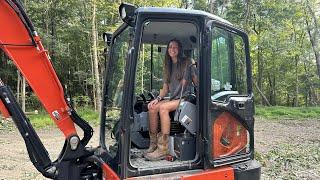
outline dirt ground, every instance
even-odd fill
[[[262,179],[293,179],[320,180],[320,119],[300,120],[292,120],[292,119],[277,121],[273,120],[269,121],[257,118],[255,126],[255,138],[256,158],[262,163]]]
[[[272,120],[268,120],[257,118],[255,126],[255,136],[256,158],[262,163],[262,179],[309,179],[313,180],[320,179],[320,119],[308,120],[284,120],[280,121]],[[1,121],[0,126],[0,179],[45,179],[34,167],[30,161],[22,138],[12,123]],[[64,138],[61,132],[54,127],[49,129],[42,129],[37,131],[45,146],[47,148],[52,160],[56,159],[62,147]],[[95,128],[95,135],[88,145],[97,146],[98,142],[98,128]]]

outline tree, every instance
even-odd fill
[[[315,3],[313,3],[308,0],[306,2],[306,14],[309,14],[309,18],[307,16],[305,17],[306,25],[310,41],[315,57],[317,68],[317,72],[319,79],[320,77],[320,48],[319,44],[320,32],[316,16],[312,8],[311,7]],[[310,21],[309,23],[309,19],[313,22],[313,28],[310,26],[312,26]]]
[[[249,34],[251,56],[253,67],[254,91],[256,95],[255,100],[259,104],[285,105],[289,106],[314,105],[319,104],[320,94],[319,62],[320,42],[319,18],[316,14],[320,4],[315,0],[310,0],[299,2],[292,0],[263,0],[259,1],[241,0],[152,0],[129,0],[125,2],[140,6],[158,6],[192,8],[211,12],[226,19],[237,26],[245,30]],[[56,71],[67,93],[76,101],[82,97],[90,101],[86,104],[94,105],[101,102],[95,97],[101,93],[103,83],[101,79],[106,62],[104,60],[104,43],[101,36],[103,32],[112,32],[122,23],[118,13],[118,8],[122,0],[93,0],[89,1],[81,0],[24,0],[28,7],[27,12],[51,57]],[[11,86],[14,91],[21,88],[21,83],[17,83],[17,73],[11,61],[7,61],[7,57],[1,54],[0,75],[4,82]],[[145,63],[150,63],[147,57],[149,53],[145,53]],[[30,94],[27,87],[27,105]],[[143,78],[144,86],[148,86],[148,82]],[[149,70],[145,68],[141,72]]]
[[[92,40],[93,46],[92,44],[93,59],[94,65],[93,69],[95,77],[94,76],[95,82],[95,86],[96,100],[96,108],[100,110],[101,106],[101,87],[100,78],[98,56],[97,43],[97,39],[96,20],[96,4],[95,0],[92,0],[92,8],[93,6],[92,15]]]

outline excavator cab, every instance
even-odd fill
[[[122,4],[119,9],[120,15],[124,22],[111,36],[105,33],[105,40],[108,47],[107,65],[105,80],[103,106],[101,114],[101,134],[100,143],[101,147],[114,150],[110,158],[110,164],[121,178],[138,177],[138,176],[159,178],[170,177],[203,177],[205,169],[210,170],[209,177],[218,178],[222,171],[227,179],[260,179],[260,164],[254,160],[254,138],[253,134],[254,116],[254,104],[253,100],[251,66],[249,51],[248,37],[245,32],[235,27],[229,22],[211,14],[200,11],[169,8],[137,8],[128,4]],[[148,161],[142,157],[142,152],[149,146],[148,127],[148,113],[147,104],[156,97],[163,84],[163,62],[167,43],[172,39],[177,39],[182,42],[184,55],[193,60],[197,70],[199,84],[192,95],[193,103],[187,106],[180,102],[178,110],[171,115],[171,128],[169,146],[170,156],[165,160],[155,161]],[[115,124],[111,134],[115,137],[115,141],[110,141],[110,130],[105,129],[111,123]],[[182,102],[187,102],[183,98]]]
[[[119,13],[123,23],[113,34],[104,33],[105,41],[108,47],[107,64],[105,72],[101,113],[100,137],[99,146],[95,148],[87,146],[93,132],[89,124],[78,115],[66,97],[61,84],[52,66],[48,52],[44,49],[39,36],[18,0],[0,1],[0,47],[15,64],[26,79],[30,86],[65,137],[65,144],[57,160],[51,161],[49,155],[27,117],[21,109],[10,89],[0,79],[0,109],[2,113],[11,116],[25,142],[30,159],[39,172],[48,178],[55,179],[196,179],[202,178],[240,180],[260,180],[260,165],[254,158],[254,102],[252,88],[252,76],[248,36],[244,31],[235,27],[228,21],[203,11],[169,8],[157,8],[153,7],[139,8],[129,4],[120,4]],[[171,116],[171,129],[169,145],[170,156],[164,160],[156,161],[148,161],[140,155],[149,144],[148,129],[148,113],[147,104],[158,94],[163,82],[163,60],[167,42],[175,38],[182,42],[184,54],[195,62],[191,65],[196,67],[198,83],[191,94],[181,100],[177,109]],[[83,131],[83,137],[79,136],[75,124]]]

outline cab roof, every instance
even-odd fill
[[[198,10],[194,10],[177,8],[170,8],[152,7],[140,7],[142,8],[137,8],[136,11],[137,13],[156,14],[164,14],[168,15],[169,14],[179,15],[194,16],[203,16],[201,17],[207,18],[220,22],[227,24],[232,25],[230,22],[218,16],[202,11]]]

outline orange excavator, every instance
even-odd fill
[[[92,127],[78,115],[66,97],[64,91],[51,63],[48,51],[44,49],[39,36],[18,0],[0,0],[0,48],[14,63],[22,74],[52,119],[65,136],[65,142],[58,159],[52,162],[48,153],[30,122],[16,101],[10,89],[0,79],[0,110],[3,116],[12,118],[24,140],[30,159],[36,168],[43,176],[53,179],[198,179],[204,178],[233,180],[260,179],[261,166],[254,158],[254,105],[252,89],[252,80],[248,38],[245,32],[235,27],[228,21],[208,13],[200,11],[169,8],[158,8],[152,7],[140,8],[124,3],[119,6],[119,13],[124,23],[113,34],[104,32],[104,39],[109,50],[106,56],[107,66],[105,72],[101,113],[100,136],[99,146],[95,148],[86,147],[93,133]],[[147,104],[157,96],[156,89],[160,89],[162,81],[162,59],[166,50],[165,44],[172,38],[178,38],[183,44],[183,51],[186,56],[195,60],[199,83],[189,96],[180,96],[179,106],[175,112],[170,113],[171,123],[169,142],[169,154],[165,160],[148,161],[142,155],[149,143],[148,128],[148,115]],[[75,123],[83,132],[83,137],[79,136],[75,128]],[[106,134],[111,134],[115,141],[111,145]],[[114,129],[107,129],[111,123]]]

